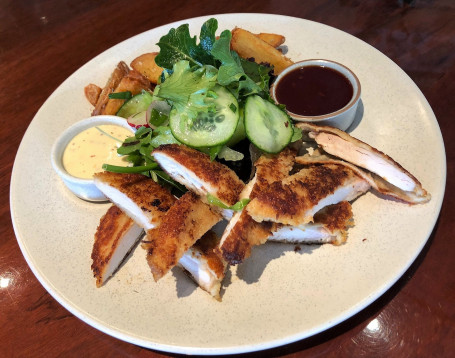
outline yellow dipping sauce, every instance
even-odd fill
[[[117,149],[127,137],[133,136],[132,132],[122,127],[115,125],[101,125],[87,129],[75,136],[68,144],[63,154],[63,166],[69,174],[75,177],[86,179],[91,179],[94,173],[102,171],[102,164],[108,164],[122,166],[128,166],[129,164],[125,159],[117,154]],[[118,141],[112,138],[118,139]]]

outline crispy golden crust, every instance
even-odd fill
[[[243,58],[254,58],[255,62],[260,63],[268,63],[274,66],[274,74],[277,75],[293,63],[289,58],[285,57],[282,53],[266,42],[257,36],[246,30],[239,28],[234,28],[232,31],[231,47]]]
[[[90,84],[84,87],[84,93],[88,101],[94,106],[97,104],[98,100],[102,90],[100,87],[94,84]]]
[[[299,122],[296,126],[304,131],[309,132],[311,138],[316,137],[318,133],[326,133],[330,134],[335,135],[362,148],[367,150],[376,155],[382,157],[391,164],[395,166],[407,174],[418,183],[421,184],[415,177],[389,156],[381,151],[358,139],[339,129],[333,127],[316,125],[304,122]],[[341,158],[346,160],[348,158]],[[330,153],[334,155],[336,154]]]
[[[161,225],[154,229],[148,231],[143,248],[147,250],[147,260],[156,282],[169,271],[172,267],[176,265],[185,252],[190,247],[205,233],[214,225],[221,220],[221,215],[213,210],[206,204],[201,201],[197,195],[191,192],[187,192],[172,206],[162,219]]]
[[[223,260],[217,252],[216,249],[218,246],[220,239],[213,231],[207,231],[193,246],[193,248],[201,254],[207,261],[209,267],[216,275],[220,280],[224,277],[226,266],[225,262]]]
[[[154,52],[152,53],[146,53],[141,55],[133,60],[130,65],[135,70],[139,72],[148,79],[151,83],[156,84],[158,83],[158,80],[163,70],[163,68],[157,65],[155,61],[156,56],[160,53]]]
[[[272,229],[276,223],[264,222],[259,223],[253,220],[245,210],[238,214],[239,218],[230,230],[228,236],[223,240],[223,245],[219,248],[224,259],[231,265],[239,264],[246,258],[250,256],[252,247],[266,242],[268,237],[272,234]]]
[[[249,203],[247,207],[248,213],[257,221],[270,220],[290,225],[300,225],[313,220],[305,214],[322,199],[334,193],[336,189],[348,183],[351,178],[360,178],[357,174],[350,169],[342,165],[334,164],[326,164],[328,165],[313,166],[304,169],[280,182],[274,182],[269,187]]]
[[[318,223],[323,224],[331,233],[335,233],[338,230],[344,230],[353,225],[353,217],[352,208],[350,203],[346,201],[342,201],[342,202],[335,204],[327,206],[322,209],[314,215],[314,223]]]
[[[146,90],[150,89],[150,82],[141,74],[135,70],[131,70],[123,77],[118,85],[113,92],[124,92],[129,91],[133,95],[139,94],[142,90]],[[126,100],[122,99],[108,99],[107,103],[102,111],[102,114],[107,115],[115,115]]]
[[[269,155],[263,155],[253,164],[256,168],[256,182],[249,196],[250,200],[254,198],[269,186],[273,182],[281,180],[287,176],[293,167],[296,150],[292,149],[288,147],[278,154],[273,156]]]
[[[254,34],[262,40],[266,42],[273,47],[278,47],[284,43],[285,41],[285,37],[281,35],[272,33],[261,33],[257,34]]]
[[[100,181],[118,190],[127,196],[139,207],[140,207],[145,216],[147,216],[154,225],[158,225],[164,215],[174,203],[176,199],[170,192],[151,179],[141,174],[124,174],[108,172],[95,173],[94,177],[95,181]]]
[[[211,161],[208,155],[183,145],[173,144],[169,144],[160,146],[153,151],[153,154],[160,153],[165,155],[171,158],[178,163],[186,168],[189,172],[193,172],[200,180],[216,190],[210,193],[215,196],[224,203],[229,206],[233,205],[238,201],[239,195],[244,187],[244,183],[239,179],[235,172],[226,166],[216,161]],[[181,184],[186,184],[182,182]]]
[[[406,175],[414,182],[415,186],[414,191],[406,191],[399,188],[392,184],[388,183],[385,178],[381,178],[383,180],[377,180],[379,191],[384,190],[385,195],[390,195],[407,202],[410,204],[423,203],[427,202],[431,199],[431,195],[424,189],[418,179],[392,158],[381,151],[339,129],[326,126],[320,126],[304,122],[300,122],[296,126],[302,129],[312,139],[318,143],[318,135],[325,133],[339,137],[344,140],[351,143],[357,147],[361,148],[375,156],[379,157],[386,161],[390,166],[394,167]],[[339,157],[349,162],[350,158]],[[338,157],[337,153],[328,153]],[[324,147],[322,148],[327,151],[329,149]],[[380,178],[377,174],[373,176]],[[353,163],[354,165],[358,165],[358,163]]]
[[[101,219],[95,235],[95,239],[91,256],[93,262],[91,266],[96,282],[97,287],[102,286],[104,273],[111,258],[118,246],[122,238],[129,229],[134,225],[134,221],[125,214],[116,206],[112,205]]]
[[[268,222],[259,223],[253,220],[245,209],[240,213],[236,214],[236,221],[233,226],[228,226],[227,231],[223,236],[220,250],[225,260],[232,265],[240,263],[246,258],[250,256],[252,246],[264,244],[274,229],[275,225]],[[294,160],[297,151],[287,148],[277,155],[262,155],[255,163],[256,170],[254,184],[248,197],[252,199],[268,188],[271,183],[281,180],[287,176],[292,168]]]
[[[409,204],[425,203],[431,199],[431,195],[425,191],[425,195],[421,195],[417,192],[405,191],[391,184],[376,174],[365,169],[358,167],[353,164],[341,160],[327,153],[321,153],[321,149],[318,148],[313,155],[306,154],[295,158],[296,163],[304,165],[338,163],[348,167],[355,171],[369,183],[373,189],[379,193],[399,200]]]
[[[109,94],[113,92],[120,82],[124,76],[128,74],[130,70],[128,66],[124,61],[120,61],[112,73],[103,89],[100,94],[98,100],[94,109],[92,112],[92,116],[99,115],[103,112],[109,99]]]

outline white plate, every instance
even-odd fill
[[[88,83],[104,84],[115,65],[121,60],[129,62],[139,54],[156,50],[155,42],[172,27],[189,22],[191,34],[198,34],[201,25],[208,17],[191,19],[153,29],[121,43],[98,56],[74,73],[49,97],[30,124],[18,151],[12,175],[10,197],[12,218],[18,242],[29,265],[44,287],[66,308],[82,320],[108,334],[138,345],[164,351],[195,354],[237,353],[264,349],[299,340],[327,329],[357,313],[377,298],[396,282],[415,259],[431,234],[442,203],[446,175],[445,152],[440,130],[429,104],[411,79],[387,57],[357,38],[325,25],[290,17],[260,14],[217,15],[220,30],[239,26],[255,32],[275,32],[285,35],[290,59],[326,58],[345,64],[356,73],[362,84],[363,118],[352,134],[387,153],[417,177],[432,195],[432,200],[424,205],[411,206],[380,198],[371,193],[364,195],[353,204],[356,226],[350,230],[348,242],[339,248],[331,245],[304,247],[297,253],[292,245],[268,244],[254,250],[252,257],[228,275],[229,284],[220,303],[212,299],[176,268],[157,284],[153,282],[143,251],[139,246],[120,270],[104,287],[97,289],[90,269],[93,234],[108,204],[95,204],[82,201],[71,194],[51,167],[50,156],[52,144],[61,132],[75,122],[88,116],[92,109],[84,97],[83,88]]]

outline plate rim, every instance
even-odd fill
[[[179,20],[150,29],[130,37],[106,49],[82,65],[61,83],[57,87],[47,98],[36,113],[25,131],[14,160],[10,182],[10,193],[9,198],[11,219],[15,235],[21,251],[28,265],[37,279],[56,301],[75,316],[91,326],[115,338],[144,347],[170,353],[210,355],[217,354],[235,354],[266,350],[299,341],[310,337],[334,327],[355,315],[376,301],[398,281],[415,261],[427,243],[433,231],[440,214],[444,197],[447,177],[446,153],[440,126],[428,101],[415,83],[404,70],[399,67],[394,61],[371,45],[364,41],[340,29],[318,22],[293,16],[264,13],[226,13],[200,16]],[[206,347],[171,345],[153,342],[135,337],[130,334],[125,333],[119,328],[109,327],[95,317],[84,312],[61,295],[60,291],[41,273],[27,247],[20,237],[20,228],[15,219],[17,213],[13,198],[16,173],[18,169],[17,158],[23,144],[23,140],[29,131],[34,120],[52,99],[54,95],[67,81],[71,81],[78,72],[105,53],[113,48],[151,31],[156,31],[164,27],[174,27],[179,24],[210,18],[234,17],[239,15],[244,16],[255,16],[255,15],[286,18],[313,23],[342,32],[346,35],[352,37],[366,45],[387,59],[403,73],[415,87],[419,95],[424,101],[432,115],[432,121],[439,130],[442,159],[444,166],[442,193],[437,203],[437,214],[433,216],[432,225],[427,228],[426,238],[412,257],[402,268],[397,276],[392,280],[386,283],[372,295],[366,297],[361,301],[350,307],[345,315],[342,314],[328,324],[321,324],[308,331],[298,333],[281,338],[251,345],[234,345],[227,347]]]

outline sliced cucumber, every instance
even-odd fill
[[[244,121],[244,111],[243,107],[242,107],[238,109],[239,113],[239,120],[235,131],[233,135],[226,144],[226,146],[233,146],[242,140],[246,138],[245,128]]]
[[[116,115],[125,118],[127,118],[139,112],[146,111],[149,106],[152,102],[153,98],[152,94],[148,91],[142,90],[142,92],[134,96],[127,101],[121,106]]]
[[[292,124],[287,114],[274,104],[264,99],[257,95],[252,95],[247,98],[245,106],[245,126],[246,134],[250,141],[261,150],[265,152],[274,154],[279,152],[283,149],[290,143],[293,133],[293,129]]]
[[[207,98],[206,101],[213,101],[216,107],[216,113],[199,113],[195,120],[190,121],[179,114],[175,109],[171,110],[170,117],[170,126],[172,133],[176,139],[185,144],[192,147],[211,147],[224,144],[232,137],[236,129],[239,119],[237,99],[226,89],[220,86],[216,86],[213,90],[217,95],[217,98]]]

